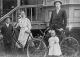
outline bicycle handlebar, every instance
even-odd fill
[[[51,27],[47,27],[47,30],[54,30],[49,28]],[[65,32],[67,30],[62,29],[64,30],[61,30],[62,31],[60,32]],[[59,31],[61,31],[59,30],[61,29],[55,29]]]

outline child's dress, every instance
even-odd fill
[[[48,41],[49,41],[49,54],[47,55],[51,55],[58,56],[62,55],[61,48],[60,50],[59,40],[57,36],[53,37],[50,37]]]

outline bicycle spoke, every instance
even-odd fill
[[[65,38],[64,38],[60,44],[62,51],[64,55],[72,55],[76,53],[77,51],[78,53],[78,49],[79,45],[78,42],[75,38],[69,37]]]
[[[30,57],[36,57],[34,56],[39,57],[45,57],[46,55],[46,44],[45,46],[44,42],[38,40],[34,40],[28,45],[27,52],[27,56]]]

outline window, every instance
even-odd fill
[[[48,21],[50,21],[52,12],[52,10],[49,10],[48,13]]]
[[[80,22],[80,9],[74,9],[74,15],[73,13],[74,22]]]
[[[74,12],[74,18],[80,18],[80,9],[75,9]]]

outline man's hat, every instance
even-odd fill
[[[58,0],[56,1],[54,1],[54,6],[58,1],[61,5],[62,3],[62,1]]]
[[[12,18],[9,16],[7,16],[6,19],[8,18]]]
[[[9,16],[8,15],[5,19],[6,21],[9,17],[11,21],[13,19]]]

